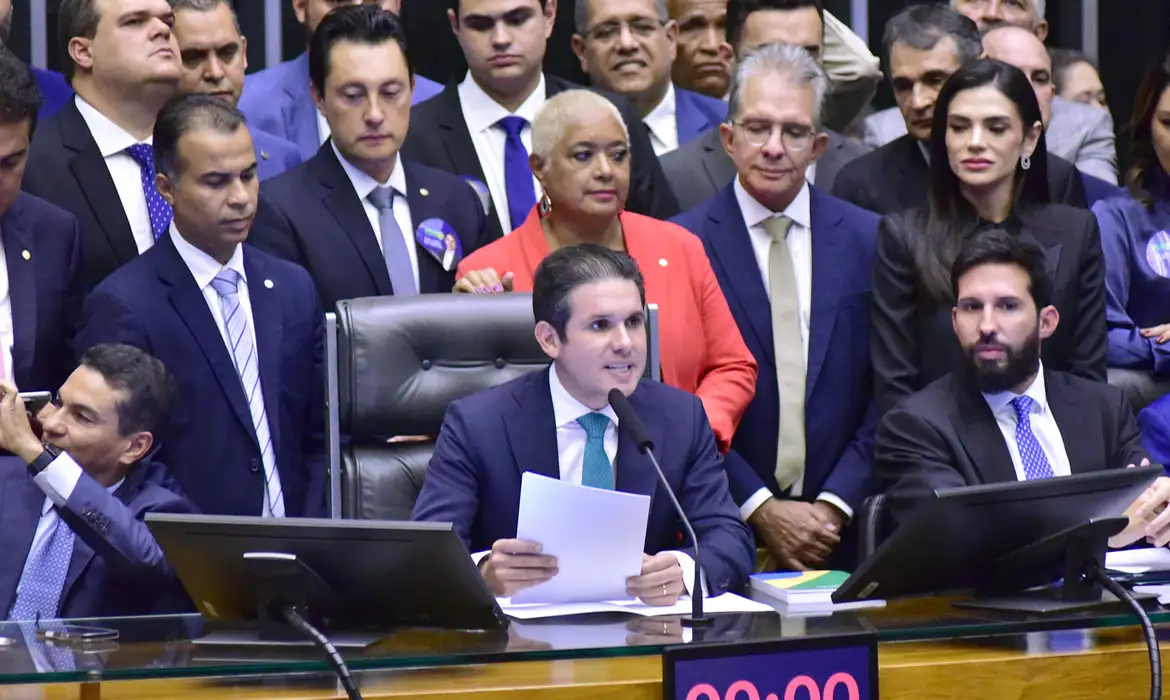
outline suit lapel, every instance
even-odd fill
[[[808,364],[806,372],[806,396],[811,396],[819,375],[832,334],[842,283],[841,276],[842,268],[836,261],[843,257],[842,243],[843,239],[836,229],[844,217],[826,210],[823,196],[816,188],[810,187],[812,270]]]
[[[366,267],[379,295],[388,295],[394,293],[384,257],[362,203],[358,198],[349,178],[334,152],[331,143],[321,147],[312,162],[324,206],[330,212],[355,248]]]
[[[304,159],[309,159],[316,153],[320,144],[316,106],[311,96],[309,85],[308,52],[295,59],[290,81],[283,86],[286,97],[282,106],[282,115],[286,131],[292,142],[296,144]]]
[[[929,192],[930,184],[930,166],[916,141],[909,136],[899,138],[900,148],[899,156],[896,160],[896,165],[901,175],[899,185],[895,190],[900,209],[908,209],[917,207],[923,200],[923,192]]]
[[[616,478],[616,489],[623,492],[653,496],[658,484],[658,477],[648,457],[639,453],[635,444],[625,431],[619,430],[618,449],[614,467]],[[658,414],[654,405],[649,405],[644,398],[644,392],[636,390],[629,398],[630,404],[642,419],[655,444],[654,451],[655,456],[661,463],[662,455],[662,446],[667,436],[665,427],[657,418]]]
[[[517,470],[521,473],[528,471],[554,479],[560,480],[559,453],[554,422],[554,414],[548,374],[551,368],[544,371],[529,373],[513,397],[516,403],[512,410],[505,412],[505,431],[514,456]]]
[[[0,558],[0,607],[0,614],[6,615],[14,602],[16,591],[33,541],[45,496],[27,477],[24,465],[14,458],[0,459],[0,490],[0,551],[7,554]]]
[[[34,238],[28,228],[30,223],[24,215],[22,203],[19,199],[0,219],[0,226],[8,276],[13,336],[12,357],[13,367],[8,369],[15,382],[30,375],[36,350],[35,342],[37,334],[37,313],[34,254]],[[54,390],[58,387],[26,387]]]
[[[767,361],[774,365],[775,359],[772,334],[770,300],[759,272],[748,229],[735,196],[734,183],[721,189],[708,211],[708,236],[713,254],[713,262],[724,271],[724,278],[730,287],[726,296],[734,298],[742,308],[751,332],[755,334],[759,346],[763,348]]]
[[[1104,459],[1107,455],[1094,446],[1085,444],[1087,440],[1101,436],[1100,424],[1094,425],[1093,413],[1082,409],[1077,396],[1067,396],[1065,391],[1066,385],[1058,378],[1054,378],[1053,374],[1045,371],[1045,389],[1049,406],[1060,432],[1069,461],[1071,474],[1081,474],[1111,467]]]
[[[441,169],[466,177],[471,177],[486,185],[486,178],[467,124],[464,117],[456,83],[447,86],[440,94],[428,101],[438,103],[438,127],[442,144],[448,160],[448,166]],[[491,209],[488,213],[487,222],[491,230],[492,240],[502,237],[506,232],[501,230],[495,202],[492,200]]]
[[[837,162],[839,158],[839,153],[843,146],[842,137],[832,133],[825,153],[817,160],[814,185],[827,191],[832,180],[841,168],[841,164]]]
[[[958,436],[964,447],[974,468],[982,478],[982,483],[996,483],[1017,481],[1017,477],[1012,459],[1003,435],[990,408],[980,393],[970,388],[956,375],[951,375],[951,390],[957,399],[957,412],[954,418]]]
[[[683,144],[699,135],[707,128],[708,122],[704,113],[693,103],[685,92],[675,89],[676,111],[676,127],[679,145]]]
[[[248,289],[257,344],[256,351],[265,411],[269,417],[267,421],[273,447],[280,444],[280,422],[277,418],[281,415],[279,400],[281,383],[281,352],[283,329],[282,307],[279,300],[282,292],[271,278],[267,277],[265,266],[251,248],[244,245],[244,265],[248,281]],[[253,426],[249,413],[249,426]]]
[[[75,153],[69,162],[69,166],[110,245],[122,262],[128,261],[137,256],[138,252],[129,223],[116,188],[100,151],[74,101],[70,100],[60,114],[59,121],[63,145]]]
[[[1060,262],[1063,245],[1061,239],[1063,232],[1050,229],[1046,220],[1036,214],[1035,210],[1025,207],[1020,214],[1020,220],[1024,226],[1020,236],[1034,242],[1044,248],[1049,274],[1053,280],[1057,279],[1057,274]]]
[[[415,177],[416,171],[409,164],[403,163],[407,189],[407,199],[411,214],[411,220],[416,229],[425,221],[432,218],[444,219],[444,212],[436,207],[441,204],[442,193],[428,189]],[[418,241],[417,235],[412,235],[418,260],[419,290],[424,293],[431,291],[449,291],[450,284],[454,271],[445,271],[441,263],[423,246]]]
[[[255,441],[255,433],[242,383],[231,356],[204,297],[168,236],[163,236],[156,245],[162,247],[159,269],[160,279],[171,288],[170,300],[176,311],[191,333],[210,366],[235,415]]]
[[[727,183],[732,182],[737,175],[734,164],[722,146],[719,129],[715,128],[701,136],[703,149],[702,165],[714,191],[727,187]]]

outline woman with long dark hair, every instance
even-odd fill
[[[941,91],[935,109],[929,151],[932,173],[930,205],[885,217],[879,229],[874,284],[872,347],[879,415],[910,394],[954,369],[962,355],[952,327],[951,311],[955,304],[949,271],[964,241],[975,232],[992,226],[1035,241],[1045,249],[1054,286],[1054,302],[1061,317],[1055,334],[1043,343],[1041,355],[1044,366],[1104,381],[1106,346],[1104,267],[1097,222],[1090,212],[1050,202],[1045,141],[1040,107],[1027,77],[1015,67],[996,60],[982,59],[970,62],[950,77]],[[987,338],[988,353],[999,353],[1006,368],[1024,348],[996,347],[996,338]]]

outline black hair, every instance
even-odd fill
[[[1083,63],[1092,67],[1096,72],[1100,72],[1097,62],[1086,54],[1072,49],[1056,48],[1049,48],[1048,51],[1053,68],[1053,79],[1058,93],[1062,90],[1068,70],[1074,66]]]
[[[1170,52],[1148,70],[1137,90],[1131,119],[1128,128],[1131,135],[1129,151],[1131,165],[1126,174],[1125,181],[1134,198],[1148,207],[1152,208],[1156,200],[1170,195],[1167,185],[1170,175],[1164,172],[1154,149],[1153,134],[1153,124],[1158,105],[1163,95],[1170,86]]]
[[[447,7],[455,13],[457,20],[461,15],[461,0],[447,0]],[[542,10],[546,9],[548,0],[539,0],[539,3]]]
[[[1037,243],[1012,234],[1005,230],[996,228],[981,231],[965,241],[951,269],[953,298],[958,298],[959,281],[963,275],[977,267],[993,264],[1014,265],[1026,272],[1029,278],[1029,291],[1038,309],[1051,305],[1053,296],[1053,283],[1049,274],[1047,259],[1044,251]]]
[[[26,63],[21,60],[5,48],[0,47],[0,124],[11,125],[28,121],[30,136],[35,127],[37,115],[43,104],[43,100],[34,76]]]
[[[913,5],[903,10],[889,20],[884,29],[883,42],[887,63],[894,44],[902,44],[920,51],[929,51],[944,39],[949,37],[955,42],[960,66],[983,55],[982,40],[978,26],[974,21],[946,5]]]
[[[629,254],[593,244],[586,244],[557,249],[542,260],[535,271],[533,287],[533,310],[536,323],[544,321],[550,324],[562,340],[571,314],[569,297],[574,290],[581,285],[613,279],[628,280],[636,284],[644,307],[646,298],[644,279],[636,263]]]
[[[226,101],[208,94],[188,94],[173,96],[163,107],[156,118],[153,134],[153,152],[156,172],[163,173],[174,183],[179,180],[179,162],[178,145],[182,136],[197,127],[208,127],[218,133],[232,134],[242,127],[246,129],[246,118],[237,108]]]
[[[57,35],[60,55],[63,60],[62,70],[66,80],[71,80],[75,71],[75,66],[69,54],[69,44],[74,37],[93,39],[96,35],[101,17],[97,7],[97,0],[61,0],[57,20]]]
[[[375,5],[361,4],[340,7],[331,11],[324,17],[311,37],[309,52],[309,71],[311,81],[319,94],[325,94],[325,83],[330,71],[330,50],[338,43],[349,42],[375,46],[391,41],[397,43],[403,54],[409,78],[414,76],[405,30],[398,16]]]
[[[168,426],[172,399],[175,392],[175,383],[173,377],[161,361],[140,349],[129,345],[119,344],[101,344],[91,348],[82,355],[80,365],[99,373],[111,388],[126,393],[126,398],[117,404],[118,428],[121,435],[126,436],[139,432],[149,432],[157,439]]]
[[[169,5],[173,11],[177,11],[186,10],[198,12],[210,12],[222,5],[226,5],[229,9],[235,25],[237,32],[240,32],[240,26],[237,12],[232,0],[168,0]]]
[[[733,48],[737,46],[748,17],[755,12],[772,10],[789,11],[810,7],[815,8],[823,23],[824,17],[824,11],[823,0],[728,0],[725,27],[727,41]]]

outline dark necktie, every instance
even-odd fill
[[[130,156],[139,165],[142,183],[149,214],[153,235],[156,240],[168,230],[173,215],[171,207],[162,196],[155,185],[155,169],[153,159],[153,147],[148,144],[135,144],[127,149]]]
[[[512,231],[521,225],[536,202],[536,198],[532,172],[528,159],[529,155],[521,139],[521,132],[528,125],[528,121],[522,117],[508,116],[496,123],[505,131],[507,137],[504,150],[506,191]]]

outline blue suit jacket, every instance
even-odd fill
[[[810,500],[827,490],[845,501],[856,511],[871,491],[873,449],[876,420],[872,402],[873,374],[869,351],[869,339],[872,265],[879,217],[810,186],[812,230],[812,301],[805,404],[806,432],[806,459],[803,495]],[[774,475],[777,453],[779,418],[779,400],[769,298],[733,188],[730,184],[707,202],[673,220],[696,234],[703,242],[730,309],[759,367],[755,398],[744,413],[726,460],[733,497],[741,505],[755,492],[764,487],[779,495]]]
[[[1126,190],[1105,180],[1081,172],[1081,178],[1084,184],[1086,199],[1088,207],[1092,207],[1098,202],[1126,194]]]
[[[277,136],[296,145],[303,161],[312,158],[320,145],[317,124],[317,111],[311,95],[308,54],[304,53],[296,58],[247,76],[239,107],[245,114],[251,127]],[[416,74],[412,103],[417,104],[441,92],[443,86]]]
[[[14,381],[21,390],[57,390],[75,367],[72,346],[85,291],[80,266],[80,236],[78,222],[72,214],[32,195],[21,193],[10,208],[0,216],[0,228],[7,271],[14,338],[12,352]]]
[[[333,310],[339,300],[393,294],[393,289],[383,254],[363,206],[330,143],[326,143],[312,159],[262,186],[259,206],[250,241],[261,249],[306,268],[313,280],[325,309]],[[437,218],[448,222],[460,241],[464,258],[491,241],[488,220],[474,190],[458,176],[403,160],[412,223],[416,228],[427,219]],[[420,292],[424,293],[450,293],[455,283],[455,266],[448,270],[416,240]]]
[[[257,168],[258,176],[261,181],[266,180],[282,173],[300,164],[302,159],[296,145],[270,133],[256,129],[251,129],[250,133],[252,137],[257,161]]]
[[[77,344],[79,353],[98,343],[126,343],[143,349],[160,359],[174,374],[180,390],[172,412],[172,424],[158,453],[180,485],[203,512],[219,515],[260,515],[265,482],[260,450],[241,380],[203,295],[168,235],[152,248],[114,273],[91,293],[84,305]],[[257,343],[258,364],[267,418],[288,516],[320,517],[325,515],[326,474],[323,425],[323,315],[314,287],[303,269],[245,245],[244,261]]]
[[[451,522],[472,551],[488,550],[496,540],[516,537],[522,473],[528,471],[559,479],[559,460],[548,371],[531,373],[505,384],[456,401],[448,409],[414,513],[415,521]],[[752,536],[741,521],[730,496],[715,439],[699,399],[692,394],[646,379],[628,399],[655,441],[655,455],[699,538],[703,566],[710,596],[743,586],[751,573],[755,551]],[[645,553],[686,549],[677,517],[667,495],[655,495],[661,487],[653,468],[625,433],[620,433],[616,461],[616,486],[619,491],[652,495],[645,545]]]
[[[147,513],[197,513],[191,501],[162,487],[166,469],[160,464],[148,461],[135,465],[114,495],[83,473],[65,506],[57,513],[77,536],[58,612],[62,618],[104,617],[184,612],[194,609],[143,521]],[[45,494],[33,481],[25,465],[18,457],[0,457],[0,550],[6,554],[0,558],[0,617],[5,617],[11,608],[41,514]]]
[[[724,101],[689,91],[676,88],[676,119],[679,144],[681,145],[692,140],[710,129],[715,128],[726,118],[728,106]]]
[[[45,119],[55,114],[67,103],[74,93],[72,88],[62,74],[56,72],[34,67],[30,67],[42,97],[43,103],[38,115],[38,119]]]

